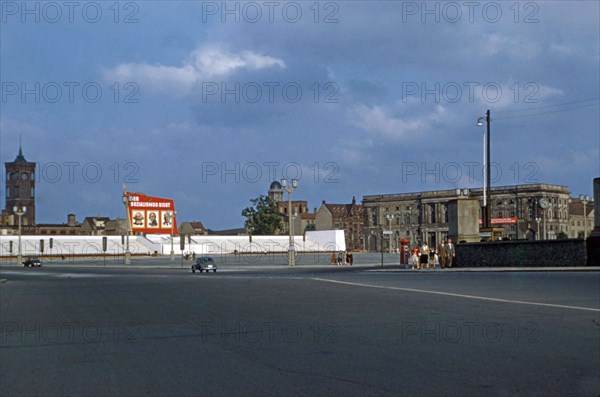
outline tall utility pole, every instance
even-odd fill
[[[485,153],[485,158],[484,160],[486,169],[485,172],[484,201],[484,206],[482,212],[482,225],[484,229],[489,229],[491,226],[490,218],[491,212],[491,161],[490,150],[491,146],[490,142],[491,130],[491,117],[490,110],[488,109],[485,117],[478,118],[477,123],[478,126],[482,126],[482,122],[485,118],[487,128],[486,135]]]

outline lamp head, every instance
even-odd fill
[[[480,117],[477,119],[477,123],[476,123],[479,127],[483,126],[483,120],[485,120],[485,117]]]
[[[292,179],[292,186],[293,188],[297,188],[298,186],[298,180],[296,179]]]
[[[284,188],[288,187],[287,186],[287,179],[283,178],[282,178],[280,182],[281,182],[281,186]]]

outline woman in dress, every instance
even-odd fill
[[[421,270],[422,269],[425,264],[428,270],[429,268],[429,248],[426,242],[424,240],[423,242],[420,251],[419,269]]]

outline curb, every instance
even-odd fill
[[[498,268],[490,267],[480,268],[465,268],[439,269],[416,270],[408,269],[373,269],[369,271],[378,272],[405,272],[418,274],[425,273],[466,273],[489,272],[596,272],[600,271],[600,267],[496,267]]]

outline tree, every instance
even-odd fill
[[[252,206],[247,208],[242,211],[242,216],[246,217],[245,225],[248,231],[253,235],[271,235],[276,234],[281,227],[281,218],[276,203],[268,197],[260,194],[259,198],[251,199]]]

